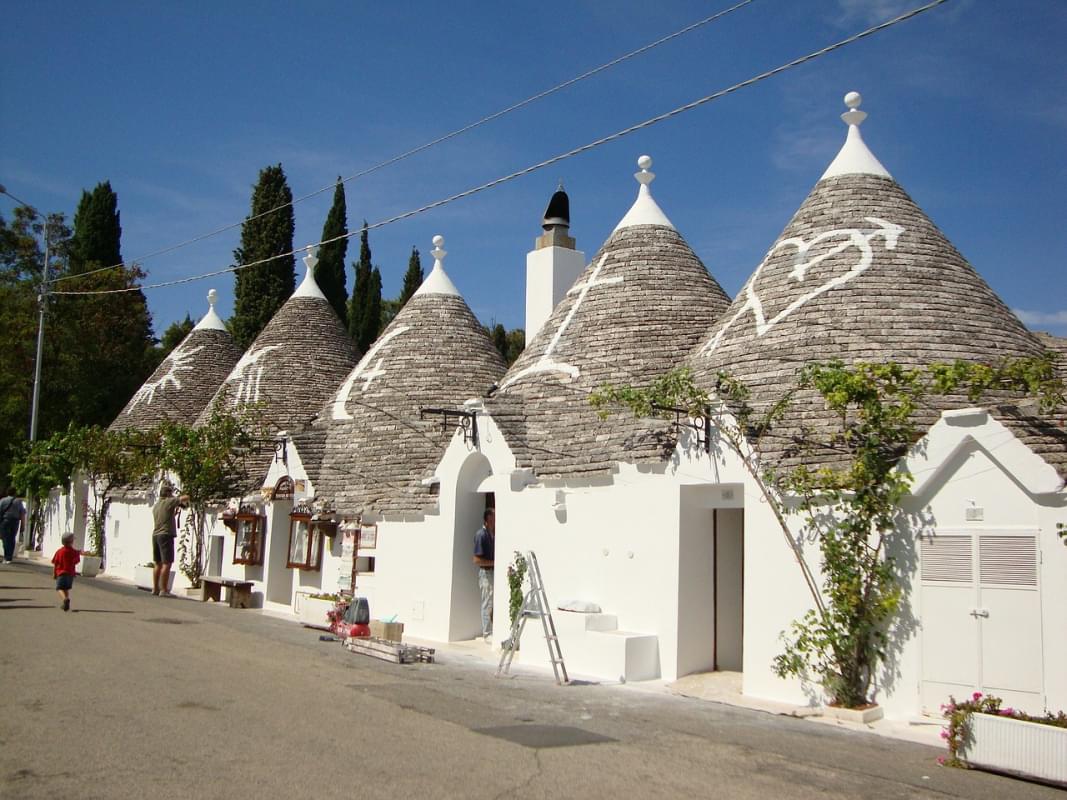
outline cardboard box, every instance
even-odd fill
[[[394,622],[385,623],[379,620],[370,620],[370,631],[372,637],[398,642],[402,642],[404,623]]]

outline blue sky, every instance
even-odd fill
[[[306,194],[462,126],[732,5],[732,0],[557,3],[152,2],[60,2],[8,3],[0,41],[0,184],[41,209],[72,214],[82,190],[109,179],[120,200],[124,258],[140,261],[154,284],[230,265],[239,227],[163,256],[141,259],[148,253],[244,219],[259,169],[281,161],[295,197]],[[841,97],[853,88],[864,95],[864,138],[873,152],[998,293],[1032,328],[1067,335],[1067,4],[1055,0],[953,1],[866,40],[640,132],[484,193],[371,232],[370,243],[389,297],[398,293],[411,246],[419,246],[428,272],[434,234],[446,236],[446,269],[480,320],[523,326],[525,261],[547,200],[562,178],[571,197],[572,234],[589,259],[633,202],[635,161],[644,152],[654,158],[653,195],[728,293],[737,292],[845,140]],[[731,15],[512,114],[346,186],[350,230],[429,203],[528,166],[763,72],[921,4],[921,0],[756,0]],[[232,313],[233,276],[146,292],[158,332],[187,313],[200,317],[209,287],[219,289],[221,314]],[[332,191],[295,205],[296,246],[318,240]],[[0,212],[9,217],[12,201],[0,197]]]

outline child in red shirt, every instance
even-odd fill
[[[73,547],[74,537],[73,533],[67,533],[62,538],[62,547],[55,552],[52,559],[56,581],[56,589],[62,599],[62,609],[67,612],[70,608],[70,593],[76,572],[76,566],[80,561],[81,552]]]

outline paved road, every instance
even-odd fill
[[[982,773],[939,768],[935,749],[747,710],[620,687],[588,684],[559,688],[539,675],[497,680],[485,665],[443,655],[435,665],[391,665],[346,652],[294,623],[222,606],[156,598],[135,589],[90,579],[75,582],[73,613],[59,611],[49,574],[41,565],[20,562],[0,569],[0,798],[435,798],[773,798],[1064,798],[1053,789]]]

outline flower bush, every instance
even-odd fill
[[[938,757],[938,763],[946,766],[967,767],[966,763],[960,758],[959,753],[973,742],[970,724],[971,714],[978,713],[1009,717],[1019,720],[1067,728],[1067,713],[1061,711],[1055,714],[1050,712],[1043,716],[1033,716],[1009,707],[1002,707],[1002,699],[992,695],[984,695],[980,692],[974,692],[970,699],[958,701],[951,695],[949,703],[940,706],[944,716],[948,721],[948,725],[941,733],[941,737],[946,741],[949,751],[949,757]]]

